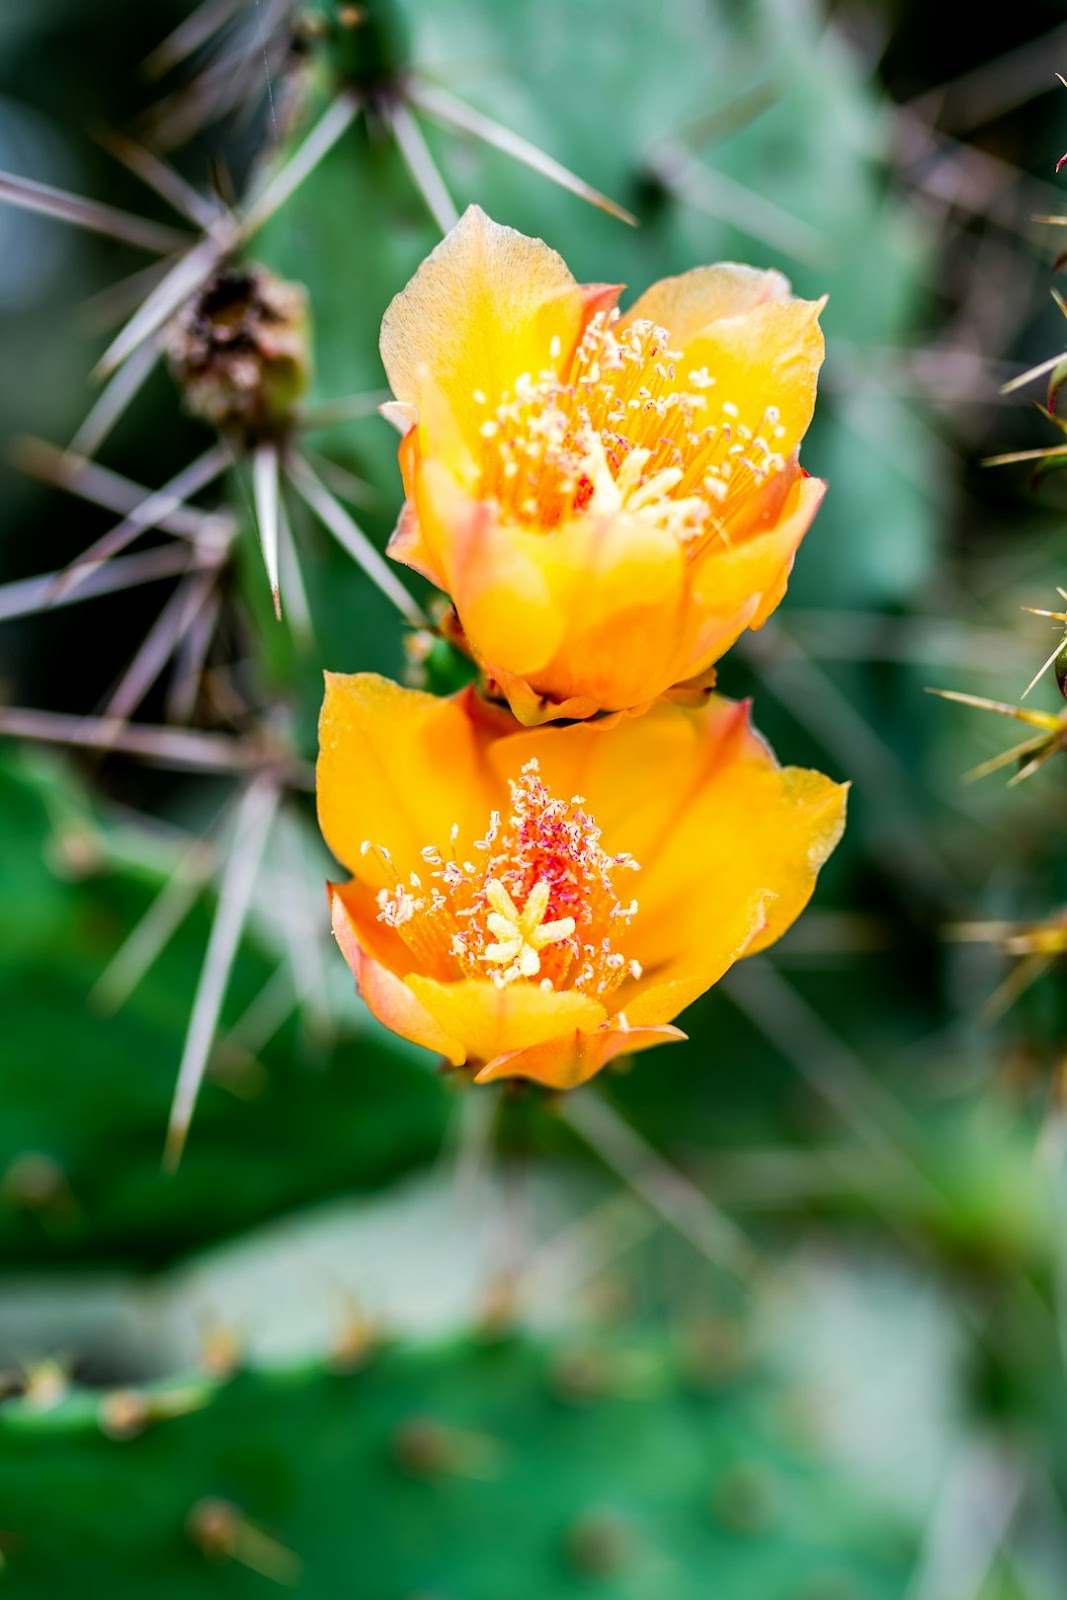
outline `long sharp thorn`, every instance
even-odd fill
[[[153,492],[71,451],[63,451],[45,441],[32,438],[22,438],[15,441],[11,453],[16,465],[30,475],[64,489],[108,510],[123,515],[134,514]],[[232,535],[232,524],[229,516],[180,505],[164,515],[157,515],[154,524],[183,538],[203,544],[213,543],[220,553]]]
[[[1012,393],[1037,378],[1052,370],[1067,359],[1067,352],[1061,352],[1016,376],[1002,386],[1001,393],[1006,394]]]
[[[254,449],[252,467],[254,505],[262,553],[270,587],[276,618],[280,621],[282,616],[278,556],[280,501],[280,474],[278,450],[273,444],[260,444]]]
[[[227,21],[240,10],[243,0],[205,0],[144,59],[141,69],[150,79],[161,76],[186,59],[221,30]]]
[[[382,556],[341,505],[330,493],[300,457],[294,457],[288,464],[289,480],[308,506],[377,586],[397,607],[410,624],[418,628],[427,626],[427,619],[414,599],[399,581]]]
[[[292,910],[281,919],[281,933],[286,944],[294,991],[301,1002],[306,1002],[317,1011],[319,1020],[330,1017],[329,992],[324,976],[326,969],[321,958],[322,926],[317,893],[309,896],[307,887],[311,881],[311,864],[305,857],[299,833],[293,828],[284,837],[285,851],[272,853],[276,859],[281,855],[287,858],[284,871],[275,871],[271,881],[277,886],[276,901]]]
[[[461,1215],[476,1215],[484,1199],[484,1191],[492,1171],[494,1127],[500,1110],[500,1095],[469,1086],[466,1092],[459,1096],[454,1117],[457,1125],[454,1143],[453,1177],[455,1204]]]
[[[108,720],[116,719],[119,726],[123,726],[157,679],[204,603],[214,581],[213,573],[197,573],[183,580],[159,615],[137,651],[101,714]]]
[[[993,467],[1032,461],[1040,461],[1067,455],[1067,444],[998,454],[993,456],[982,458],[980,465],[984,467]]]
[[[305,408],[300,414],[299,427],[305,431],[328,428],[347,421],[360,419],[377,413],[381,405],[391,400],[391,391],[380,390],[366,393],[342,397]]]
[[[882,736],[828,673],[814,663],[793,637],[776,626],[774,633],[750,634],[743,646],[765,686],[815,737],[845,770],[852,772],[874,798],[883,846],[897,871],[907,872],[918,886],[948,880],[948,868],[911,815],[915,807],[906,766]]]
[[[188,497],[198,492],[222,474],[232,462],[229,447],[219,442],[179,473],[163,488],[151,494],[117,526],[99,539],[62,575],[56,587],[57,599],[69,594],[93,571],[117,554],[142,533],[157,525],[161,519],[182,505]]]
[[[1025,699],[1047,670],[1054,663],[1062,648],[1062,640],[1055,647],[1041,667],[1037,671],[1021,695],[1021,699]]]
[[[271,1040],[300,1003],[303,997],[294,986],[294,975],[290,963],[283,959],[270,977],[249,1004],[246,1010],[227,1033],[227,1040],[255,1057]]]
[[[1001,921],[975,921],[950,924],[943,931],[943,936],[946,940],[954,942],[980,942],[985,943],[1002,939],[1013,930],[1014,924]]]
[[[104,333],[128,318],[144,300],[163,280],[170,268],[173,257],[158,259],[134,272],[107,284],[82,300],[79,309],[80,316],[88,331]]]
[[[248,239],[279,210],[348,128],[360,111],[360,101],[352,91],[343,91],[333,102],[288,162],[273,178],[252,202],[241,223],[241,238]]]
[[[741,92],[738,96],[685,124],[678,130],[677,137],[690,149],[694,151],[719,143],[743,129],[776,104],[781,99],[781,87],[771,81],[763,81]]]
[[[1008,703],[994,701],[962,691],[953,691],[927,687],[927,692],[941,698],[971,707],[990,711],[1029,724],[1047,731],[1055,731],[1061,727],[1062,718],[1054,714],[1027,709]]]
[[[945,82],[924,91],[907,103],[907,108],[941,127],[950,127],[955,135],[970,131],[1019,108],[1051,87],[1048,77],[1048,62],[1061,57],[1067,49],[1067,26],[1060,24],[1046,32],[1026,39],[1022,45],[1009,49]]]
[[[109,206],[90,201],[36,181],[0,171],[0,201],[91,231],[103,234],[128,244],[159,254],[169,254],[190,244],[188,234]]]
[[[1036,751],[1031,757],[1008,782],[1007,788],[1016,787],[1032,776],[1053,756],[1063,751],[1065,742],[1061,739],[1047,741],[1044,746]]]
[[[986,1023],[998,1021],[1022,995],[1052,967],[1054,959],[1047,955],[1035,952],[1021,959],[984,1004],[981,1011],[981,1020]]]
[[[415,80],[408,88],[408,97],[429,115],[444,125],[473,136],[496,148],[582,199],[633,226],[637,226],[637,218],[529,141],[436,86]]]
[[[878,1082],[859,1055],[825,1023],[822,1017],[765,957],[754,956],[733,966],[723,986],[731,1001],[813,1085],[818,1093],[873,1151],[891,1158],[915,1183],[930,1187],[908,1150],[912,1137],[906,1118],[893,1098]]]
[[[97,132],[98,142],[172,207],[175,211],[199,230],[210,230],[219,220],[221,209],[215,198],[202,195],[171,166],[146,147],[110,129],[104,129]]]
[[[217,587],[211,592],[181,641],[166,704],[167,719],[181,723],[188,721],[193,714],[205,662],[215,630],[221,606],[221,595]]]
[[[381,503],[381,496],[371,485],[350,470],[309,447],[304,446],[303,457],[328,488],[345,502],[362,508],[375,508]]]
[[[600,1094],[587,1088],[564,1093],[557,1105],[558,1114],[613,1171],[660,1216],[685,1237],[713,1264],[745,1278],[757,1264],[752,1247],[736,1225],[715,1207],[694,1183],[657,1153]]]
[[[402,158],[414,183],[442,232],[446,234],[458,223],[459,214],[440,172],[436,165],[420,128],[406,105],[400,100],[389,107],[388,120]]]
[[[285,508],[283,499],[279,495],[278,508],[279,555],[280,571],[284,576],[289,622],[294,635],[306,642],[313,638],[313,629],[311,611],[300,565],[296,544]]]
[[[799,260],[816,262],[826,257],[827,241],[814,227],[721,172],[705,166],[678,140],[668,139],[660,142],[648,157],[649,168],[664,186],[681,201],[739,229],[755,239],[787,252]]]
[[[71,451],[84,457],[90,457],[94,455],[128,406],[147,380],[159,358],[159,348],[153,343],[145,343],[112,376],[104,387],[72,439],[69,447]]]
[[[1032,756],[1036,752],[1044,751],[1050,745],[1047,734],[1027,740],[1000,753],[969,770],[964,775],[964,781],[972,783]]]
[[[0,707],[0,734],[35,742],[63,744],[78,748],[120,752],[164,768],[222,773],[246,773],[262,763],[262,753],[255,746],[224,734],[136,724],[117,730],[112,719],[79,716],[27,708]],[[303,787],[311,787],[311,776],[294,771],[292,779]]]
[[[150,968],[190,910],[201,890],[212,874],[215,864],[215,852],[202,841],[198,841],[178,862],[169,878],[104,969],[90,993],[90,1003],[109,1013],[120,1008]]]
[[[194,551],[182,546],[171,545],[118,559],[104,569],[95,569],[75,591],[56,602],[53,597],[59,573],[49,573],[0,586],[0,622],[50,609],[56,605],[75,603],[142,584],[180,575],[207,564]]]
[[[234,240],[230,229],[220,227],[210,236],[203,239],[186,252],[145,300],[108,347],[94,369],[96,375],[105,376],[125,361],[142,342],[152,336],[203,284],[233,247]]]
[[[251,900],[259,865],[278,803],[278,790],[270,780],[261,776],[248,785],[234,817],[233,843],[219,890],[219,897],[187,1032],[171,1110],[164,1153],[164,1169],[174,1173],[179,1163],[217,1027],[222,1005]]]

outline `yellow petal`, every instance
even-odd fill
[[[713,541],[695,561],[690,580],[688,659],[678,678],[693,677],[724,654],[746,628],[759,628],[782,600],[797,550],[820,505],[827,487],[823,481],[805,476],[796,469],[779,475],[786,495],[767,525],[760,526],[758,501],[751,509],[754,521],[735,526],[729,548]],[[769,491],[777,487],[777,478],[767,486]]]
[[[481,778],[484,733],[465,711],[462,698],[444,699],[407,689],[374,674],[328,674],[319,730],[320,750],[317,771],[319,825],[332,852],[355,876],[378,887],[397,881],[376,855],[362,853],[364,840],[387,850],[400,877],[420,868],[422,849],[428,845],[447,846],[453,823],[464,845],[481,836],[497,796]]]
[[[738,422],[750,429],[753,435],[764,436],[772,450],[786,459],[796,451],[810,422],[814,409],[818,373],[824,356],[824,339],[817,320],[823,303],[793,300],[764,302],[744,314],[716,321],[685,343],[678,379],[682,385],[689,370],[705,367],[716,383],[707,392],[709,403],[708,419],[718,421],[723,406],[737,407],[736,417],[725,414],[735,428]],[[763,421],[768,407],[776,407],[777,421],[769,425]]]
[[[549,365],[553,337],[560,339],[560,359],[569,358],[585,317],[585,296],[561,257],[543,242],[491,221],[477,206],[471,206],[386,310],[381,333],[381,355],[396,399],[424,410],[430,380],[473,438],[485,413],[479,411],[473,396],[479,390],[494,404],[523,372],[536,376]]]
[[[781,273],[771,270],[765,271],[734,263],[697,267],[683,274],[658,281],[642,294],[620,321],[623,328],[637,319],[646,319],[665,329],[675,345],[683,346],[713,323],[723,318],[743,315],[768,302],[786,302],[790,297],[790,283]]]
[[[482,1062],[576,1032],[595,1030],[608,1020],[603,1005],[576,991],[543,989],[537,984],[517,982],[499,988],[490,980],[471,979],[448,983],[413,974],[406,980],[417,1000],[446,1034],[461,1041],[470,1059]]]

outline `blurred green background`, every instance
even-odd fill
[[[640,1600],[1061,1600],[1067,1580],[1063,967],[1018,968],[996,930],[1061,915],[1067,892],[1062,773],[1054,761],[1021,786],[962,777],[1027,731],[924,693],[932,685],[1015,703],[1057,636],[1021,606],[1057,607],[1065,508],[1057,477],[981,462],[1056,437],[1009,378],[1063,348],[1053,264],[1063,241],[1055,161],[1067,146],[1067,13],[1037,0],[986,11],[876,0],[544,0],[525,6],[482,0],[209,0],[209,4],[0,0],[0,169],[197,235],[145,176],[198,216],[262,188],[350,97],[362,109],[239,255],[308,288],[314,377],[308,408],[380,390],[381,311],[441,235],[421,188],[548,239],[580,277],[632,286],[720,258],[784,267],[805,296],[828,292],[826,370],[803,464],[832,485],[778,615],[720,666],[723,691],[747,695],[779,756],[853,781],[850,826],[807,914],[775,950],[740,967],[683,1018],[690,1042],[605,1075],[568,1108],[529,1092],[470,1092],[367,1018],[328,934],[322,883],[330,872],[308,789],[322,670],[374,669],[445,691],[462,671],[444,649],[406,649],[396,612],[290,483],[285,496],[308,612],[283,558],[286,621],[275,622],[258,546],[248,457],[129,544],[112,593],[96,578],[63,595],[49,578],[217,443],[159,360],[84,465],[62,449],[85,445],[94,363],[168,269],[160,255],[13,205],[0,208],[0,958],[0,1593],[30,1597],[303,1594],[318,1600],[500,1600],[583,1595]],[[399,508],[395,437],[370,403],[293,441],[334,506],[382,548]],[[169,1109],[203,970],[247,866],[250,893],[178,1172],[161,1167]],[[634,230],[428,110],[442,91],[563,162],[640,219]],[[250,857],[245,779],[257,765],[280,777],[281,796],[265,849]],[[1062,704],[1047,674],[1030,699],[1051,712]]]

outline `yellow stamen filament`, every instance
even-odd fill
[[[743,422],[737,403],[712,395],[717,379],[702,366],[679,379],[680,353],[670,349],[670,334],[650,321],[637,319],[617,334],[618,311],[593,316],[566,373],[523,374],[480,427],[482,445],[477,492],[522,525],[543,533],[577,517],[628,515],[665,529],[692,552],[714,534],[729,542],[726,522],[737,502],[783,469],[786,463],[778,448],[785,432],[773,403]]]

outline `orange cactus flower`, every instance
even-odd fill
[[[320,824],[329,847],[354,877],[330,889],[334,932],[371,1011],[394,1032],[476,1071],[478,1082],[518,1075],[562,1090],[585,1081],[614,1057],[685,1036],[669,1023],[736,960],[774,941],[800,913],[843,827],[846,790],[814,771],[781,768],[749,724],[746,706],[715,698],[697,709],[662,700],[642,717],[527,728],[467,690],[449,700],[402,688],[376,675],[327,675],[317,779]]]
[[[386,310],[380,348],[396,401],[382,408],[404,435],[399,452],[407,500],[389,550],[451,595],[470,650],[525,724],[642,707],[672,687],[704,675],[746,627],[759,627],[781,600],[797,549],[826,487],[801,471],[796,451],[811,419],[824,344],[817,320],[822,305],[793,298],[781,274],[731,264],[703,267],[654,285],[622,316],[614,306],[621,286],[580,285],[549,246],[495,223],[472,206]]]

